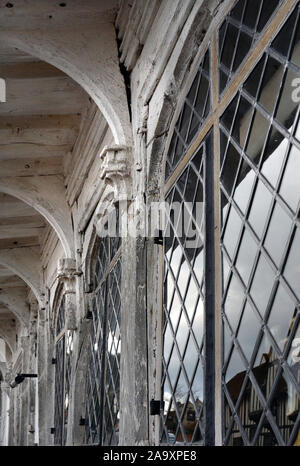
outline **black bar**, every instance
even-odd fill
[[[205,424],[205,434],[204,442],[205,446],[213,446],[215,443],[215,404],[214,400],[215,392],[215,319],[214,313],[215,311],[215,261],[214,228],[214,171],[212,130],[207,137],[205,143],[205,160],[204,158],[205,168],[204,198],[205,206],[205,302],[204,325],[205,330],[204,353],[204,402]]]

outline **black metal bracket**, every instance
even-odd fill
[[[28,374],[18,373],[16,377],[15,376],[15,380],[16,384],[19,384],[23,382],[25,378],[37,378],[37,374]]]
[[[54,428],[56,427],[52,427],[50,430],[51,435],[52,434],[55,434],[56,429]]]
[[[164,408],[164,401],[159,400],[155,400],[153,398],[150,402],[150,415],[160,415],[161,412]]]
[[[81,416],[79,423],[80,426],[85,426],[86,424],[86,419],[82,417]]]
[[[154,240],[154,244],[161,245],[163,245],[163,231],[161,230],[156,230],[155,233]]]
[[[52,358],[51,362],[53,365],[57,364],[57,359],[56,358]]]

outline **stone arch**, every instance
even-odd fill
[[[64,72],[77,82],[93,99],[105,117],[111,129],[116,144],[125,144],[130,145],[132,137],[128,106],[124,80],[120,72],[115,30],[112,23],[105,23],[100,26],[87,28],[83,32],[75,29],[65,30],[63,34],[59,34],[55,31],[42,29],[31,31],[4,31],[0,34],[1,40],[14,46],[25,52],[51,64]]]
[[[2,325],[0,328],[0,338],[2,338],[7,345],[13,356],[15,349],[15,333],[14,331],[10,331]]]
[[[0,178],[0,191],[15,197],[21,200],[37,210],[49,223],[53,228],[57,234],[63,246],[66,256],[70,257],[74,254],[73,235],[73,230],[70,210],[65,197],[65,188],[62,179],[58,176],[44,176],[40,177],[24,177]]]
[[[39,303],[42,304],[43,300],[40,284],[40,255],[37,247],[32,247],[30,248],[19,248],[4,250],[0,250],[0,263],[22,279],[31,289]]]
[[[6,306],[9,310],[11,312],[20,320],[20,322],[26,326],[28,325],[29,317],[29,307],[26,303],[26,290],[20,289],[21,290],[16,289],[12,291],[10,288],[5,290],[0,290],[0,303]]]

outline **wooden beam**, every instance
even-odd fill
[[[62,71],[51,65],[45,62],[39,61],[34,62],[8,63],[0,63],[0,76],[5,79],[26,79],[45,78],[61,76],[65,75]]]
[[[18,216],[25,217],[31,217],[37,215],[37,211],[32,207],[17,199],[13,197],[7,195],[3,193],[0,193],[0,218],[14,217]]]
[[[43,227],[45,226],[45,222],[42,216],[40,215],[35,215],[31,216],[27,216],[5,217],[1,217],[0,215],[0,226],[17,225],[25,225],[33,227]],[[9,211],[6,215],[10,215]]]
[[[62,76],[62,77],[27,79],[23,80],[13,79],[6,80],[6,102],[1,104],[0,109],[0,115],[26,115],[30,114],[35,115],[62,114],[60,115],[69,114],[80,113],[84,108],[88,102],[88,97],[84,90],[74,81],[68,77]]]
[[[28,129],[63,128],[74,128],[78,129],[80,124],[81,115],[76,113],[75,114],[59,115],[61,114],[43,115],[34,115],[12,116],[0,116],[0,129],[8,129],[6,128],[15,129],[19,132],[21,130]]]
[[[0,160],[0,170],[1,176],[9,177],[22,176],[54,175],[63,174],[63,161],[62,157],[49,157],[47,158],[26,160],[24,159]]]
[[[14,238],[0,239],[0,250],[5,249],[12,249],[28,247],[32,247],[39,246],[39,239],[36,237],[29,237],[27,238]]]
[[[56,145],[54,144],[52,145],[40,143],[22,142],[17,143],[3,144],[2,145],[0,141],[0,160],[5,160],[14,158],[17,159],[25,159],[29,158],[34,159],[40,159],[51,156],[52,157],[62,157],[72,150],[73,142],[66,144]]]

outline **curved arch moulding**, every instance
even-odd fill
[[[65,197],[65,188],[62,179],[57,176],[30,177],[0,178],[0,191],[17,198],[28,204],[39,212],[48,222],[53,228],[57,234],[62,244],[66,257],[73,257],[74,253],[73,234],[73,230],[70,210]]]

